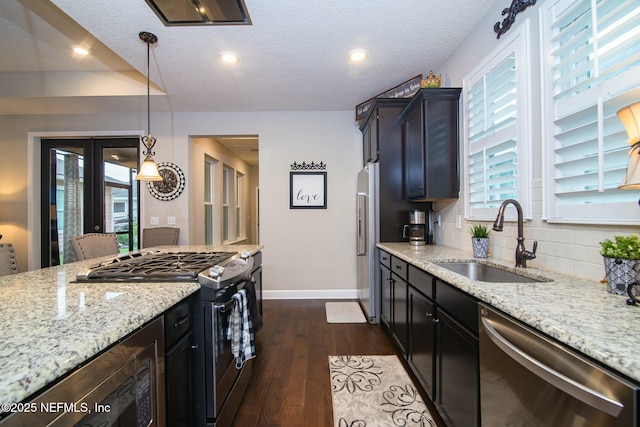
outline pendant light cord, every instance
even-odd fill
[[[147,32],[139,32],[139,38],[147,44],[147,116],[148,132],[146,136],[143,136],[143,142],[147,150],[146,155],[152,155],[154,154],[151,150],[155,144],[156,141],[154,137],[152,137],[150,129],[150,45],[157,42],[157,38],[154,34]]]

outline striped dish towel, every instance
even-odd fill
[[[231,341],[231,350],[236,362],[236,368],[240,369],[246,361],[256,356],[254,334],[252,322],[249,318],[249,311],[247,305],[247,298],[245,290],[241,289],[231,297],[235,302],[234,306],[230,313],[227,332],[227,339]]]

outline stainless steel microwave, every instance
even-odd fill
[[[163,317],[152,322],[78,369],[31,401],[18,403],[15,405],[28,405],[28,411],[19,411],[0,421],[0,427],[67,426],[88,426],[165,427],[164,346]]]

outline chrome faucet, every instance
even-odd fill
[[[513,204],[517,211],[518,230],[517,245],[515,252],[515,257],[516,267],[521,267],[526,268],[526,261],[532,259],[536,258],[537,241],[534,241],[532,251],[527,251],[524,245],[523,228],[523,214],[521,206],[515,199],[508,199],[503,202],[499,208],[497,216],[493,226],[493,230],[500,232],[503,230],[504,216],[504,211],[507,205]]]

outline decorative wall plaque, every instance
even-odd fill
[[[290,172],[290,209],[327,209],[327,172]]]
[[[170,162],[161,162],[157,165],[160,176],[164,179],[161,181],[147,181],[147,187],[149,191],[156,199],[164,201],[169,201],[178,197],[183,191],[185,187],[185,176],[182,170],[176,165]]]
[[[497,22],[494,26],[494,32],[497,33],[497,38],[499,39],[501,35],[507,32],[515,21],[517,14],[523,11],[530,6],[535,4],[537,0],[512,0],[510,7],[503,9],[502,14],[503,16],[507,15],[502,22]]]

